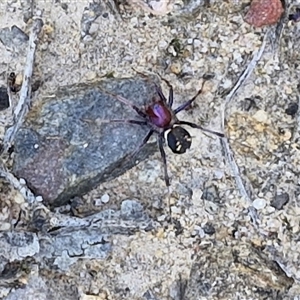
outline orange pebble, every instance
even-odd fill
[[[247,23],[256,27],[261,27],[267,25],[271,25],[277,23],[281,16],[284,11],[282,4],[280,0],[253,0],[251,3],[250,8],[244,19]]]

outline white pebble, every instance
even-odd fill
[[[258,110],[253,116],[253,118],[259,122],[264,123],[268,123],[270,122],[268,116],[267,112],[262,110]]]
[[[103,196],[102,194],[101,201],[103,203],[108,203],[108,202],[110,198],[108,194],[104,194]]]
[[[42,202],[43,201],[43,197],[41,196],[37,196],[36,199],[37,202]]]
[[[167,48],[168,44],[166,41],[163,40],[158,43],[158,47],[159,49],[163,49]]]
[[[0,226],[0,231],[7,231],[11,228],[11,224],[7,222],[3,222]]]
[[[24,203],[24,198],[21,193],[17,192],[14,198],[15,203],[20,204]]]
[[[89,30],[89,34],[92,35],[98,32],[99,30],[99,24],[98,24],[94,22],[95,23],[92,23],[90,28]]]
[[[164,221],[166,219],[166,215],[162,215],[157,217],[157,221],[160,222]]]
[[[254,200],[253,203],[253,207],[259,210],[265,208],[266,204],[266,200],[262,198],[258,198]]]
[[[19,181],[21,185],[25,185],[26,183],[25,179],[21,178],[20,177]]]
[[[99,206],[103,204],[102,203],[101,199],[98,198],[94,200],[94,202],[95,206]]]
[[[172,206],[171,209],[172,214],[179,214],[179,216],[182,212],[181,208],[176,206]]]
[[[194,39],[193,41],[194,47],[200,47],[201,45],[201,41],[198,39]]]
[[[220,170],[216,170],[215,169],[214,174],[217,180],[218,179],[222,179],[224,176],[224,171]]]

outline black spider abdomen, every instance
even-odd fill
[[[179,126],[177,126],[170,130],[170,131],[167,136],[168,145],[173,152],[174,153],[178,154],[182,154],[184,153],[191,147],[192,139],[189,133],[183,128]]]

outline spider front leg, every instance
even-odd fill
[[[98,122],[101,123],[121,123],[134,124],[143,125],[147,125],[147,122],[145,121],[134,120],[128,119],[102,119]]]
[[[168,187],[170,186],[170,180],[168,174],[167,168],[167,164],[166,155],[163,146],[164,140],[163,133],[158,135],[158,142],[159,148],[161,155],[162,160],[164,169],[164,177],[167,188]]]
[[[126,105],[130,107],[137,112],[138,115],[145,119],[147,118],[147,116],[143,111],[143,110],[138,107],[130,101],[127,99],[119,95],[117,95],[107,91],[102,91],[106,94],[116,99],[120,102],[121,102]]]
[[[144,138],[142,142],[138,146],[129,156],[130,158],[134,158],[142,149],[147,143],[150,138],[154,132],[152,129],[151,129]]]
[[[169,88],[169,94],[168,105],[171,109],[173,105],[173,98],[174,100],[173,93],[174,95],[173,91],[173,87],[169,81],[164,78],[161,77],[162,80],[166,83]]]
[[[179,121],[175,123],[181,125],[186,125],[192,127],[192,128],[196,128],[201,130],[215,135],[222,138],[224,137],[224,134],[219,132],[214,131],[203,127],[199,125],[189,122],[185,121]]]
[[[161,88],[157,86],[156,87],[158,93],[160,97],[169,107],[170,108],[172,108],[173,102],[173,88],[170,82],[164,78],[162,77],[158,74],[158,75],[161,79],[162,80],[166,83],[169,88],[169,97],[167,102],[167,100],[163,94]]]
[[[204,78],[204,82],[203,80],[201,88],[194,97],[190,100],[189,100],[185,103],[181,105],[174,110],[175,115],[176,114],[183,110],[187,108],[195,101],[198,96],[202,93],[204,85],[206,81]]]

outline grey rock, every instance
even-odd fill
[[[11,27],[7,27],[0,29],[0,40],[4,46],[11,48],[19,48],[20,46],[27,45],[28,39],[29,41],[29,36],[25,33],[18,27],[14,25],[10,28]]]
[[[272,201],[271,201],[270,205],[278,210],[279,210],[283,209],[284,205],[286,205],[289,201],[289,194],[287,193],[284,193],[280,194],[276,194],[276,195]]]
[[[93,259],[105,259],[111,251],[111,245],[108,240],[109,236],[100,234],[99,229],[80,228],[74,229],[73,228],[68,230],[65,229],[61,232],[57,232],[57,234],[46,237],[46,236],[40,241],[41,249],[39,254],[42,258],[43,263],[49,259],[55,258],[53,265],[57,266],[61,270],[68,270],[70,266],[78,261],[78,259],[84,259],[88,258]],[[51,262],[50,268],[52,266]]]
[[[205,10],[205,6],[210,4],[208,0],[185,0],[184,3],[184,7],[178,12],[179,16],[188,20],[192,20],[196,18],[199,14],[200,12]]]
[[[208,222],[207,223],[203,225],[203,230],[206,234],[211,235],[215,234],[216,231],[214,225],[212,223]]]
[[[36,274],[34,274],[30,279],[27,285],[22,286],[22,288],[18,288],[13,290],[5,299],[8,300],[17,300],[22,299],[24,300],[35,299],[41,300],[54,299],[49,297],[50,296],[49,289],[47,286],[46,282]],[[15,286],[19,286],[16,284],[15,282]]]
[[[216,203],[218,203],[220,200],[218,193],[217,187],[215,185],[212,185],[205,187],[203,191],[202,199]]]
[[[36,255],[40,251],[38,238],[35,233],[13,232],[5,232],[0,235],[1,257],[11,261],[24,259],[24,258]]]
[[[126,200],[122,202],[121,209],[121,215],[122,219],[126,220],[137,219],[141,218],[144,214],[143,208],[141,204],[139,202],[132,200]]]
[[[86,36],[88,34],[92,34],[92,32],[90,30],[93,24],[95,24],[94,22],[101,14],[105,13],[107,9],[105,5],[103,3],[99,2],[89,3],[89,7],[86,7],[83,13],[81,21],[81,34],[82,38]]]
[[[49,211],[49,215],[41,213],[41,208],[37,208],[40,221],[38,221],[44,225],[38,233],[24,232],[5,232],[0,234],[0,245],[1,249],[0,258],[0,285],[8,286],[17,280],[15,275],[23,272],[22,265],[26,264],[27,268],[30,269],[37,263],[42,267],[49,270],[54,268],[63,271],[68,271],[72,265],[76,264],[81,259],[105,260],[112,251],[112,247],[111,241],[114,235],[133,235],[136,231],[153,229],[157,226],[143,209],[141,204],[133,200],[123,201],[121,210],[117,211],[111,210],[106,210],[84,218],[71,217],[64,215],[54,214]],[[42,222],[41,221],[42,217],[46,218]]]
[[[148,127],[132,124],[100,123],[104,119],[139,119],[136,112],[106,92],[122,95],[139,106],[143,106],[151,101],[156,92],[153,82],[144,78],[138,77],[125,79],[109,79],[90,84],[82,84],[74,86],[62,87],[52,96],[44,98],[28,114],[25,122],[16,135],[15,144],[15,153],[13,171],[16,176],[26,179],[27,184],[37,195],[41,195],[46,202],[54,206],[64,205],[70,198],[86,193],[100,183],[117,177],[133,167],[137,162],[146,158],[157,149],[156,143],[148,143],[135,159],[128,159],[128,155],[133,152],[148,132]]]
[[[0,87],[0,110],[3,110],[9,107],[9,98],[7,92],[7,88],[5,87]]]

